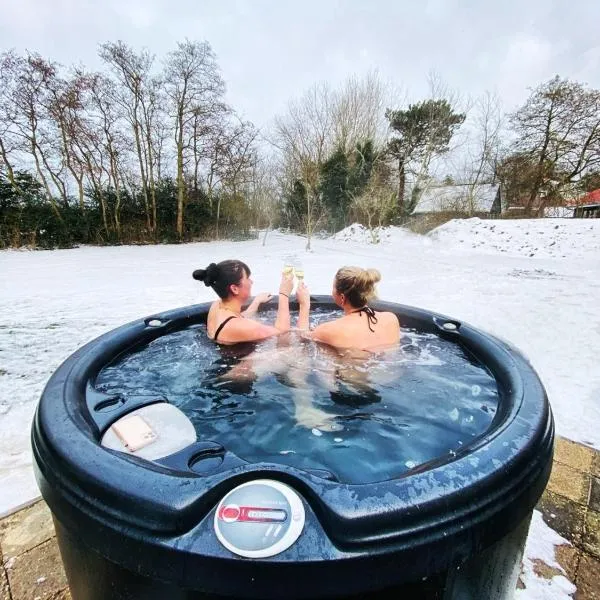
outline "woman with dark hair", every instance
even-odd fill
[[[392,345],[400,340],[400,328],[398,319],[394,313],[376,311],[368,305],[369,301],[376,297],[375,284],[382,278],[378,270],[347,266],[339,269],[334,279],[332,294],[335,303],[344,310],[344,316],[318,326],[309,334],[312,339],[340,349],[354,349],[370,351]],[[305,306],[304,313],[300,313],[298,328],[308,329],[308,308]],[[307,292],[298,292],[298,301],[302,304],[304,294],[310,299]]]
[[[238,260],[226,260],[217,264],[212,263],[205,269],[198,269],[193,272],[193,278],[202,281],[216,292],[220,299],[214,302],[209,311],[207,319],[207,333],[209,338],[221,344],[233,344],[241,342],[258,341],[290,330],[289,297],[293,287],[293,274],[283,274],[279,290],[279,299],[277,316],[273,327],[248,318],[256,313],[260,305],[271,298],[271,294],[265,293],[256,296],[246,310],[242,312],[242,308],[251,296],[252,281],[250,277],[251,272],[246,264]]]

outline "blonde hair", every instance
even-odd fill
[[[343,294],[351,305],[358,308],[364,306],[371,300],[376,297],[375,284],[381,280],[380,272],[376,269],[369,268],[365,270],[359,267],[350,266],[346,266],[339,269],[336,274],[334,282],[335,289],[339,294]]]

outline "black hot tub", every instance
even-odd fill
[[[150,422],[176,409],[157,395],[115,396],[98,392],[93,383],[101,369],[122,354],[162,336],[205,322],[209,304],[180,309],[128,324],[89,343],[66,360],[47,383],[35,416],[32,435],[35,472],[43,496],[53,513],[60,549],[74,600],[244,598],[397,598],[433,600],[499,600],[513,595],[531,513],[548,480],[552,462],[554,426],[545,391],[532,367],[512,346],[463,323],[431,312],[381,301],[372,306],[397,313],[402,325],[452,341],[483,363],[497,382],[499,405],[490,427],[458,452],[431,460],[393,479],[363,485],[340,483],[326,473],[272,462],[249,463],[212,440],[193,440],[184,421],[172,420],[181,447],[163,445],[157,456],[119,452],[108,434],[118,419],[146,411]],[[313,297],[313,306],[333,308],[330,297]]]

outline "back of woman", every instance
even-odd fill
[[[364,311],[357,313],[346,315],[331,323],[331,330],[335,340],[334,345],[341,348],[355,348],[365,350],[372,350],[396,344],[399,340],[399,323],[395,313],[372,311],[368,313]]]
[[[400,340],[400,327],[397,317],[393,313],[375,311],[367,303],[376,297],[375,285],[382,277],[377,269],[364,269],[357,267],[342,267],[336,274],[333,285],[332,295],[335,302],[344,312],[344,316],[338,319],[318,326],[312,333],[312,338],[339,348],[352,348],[371,351],[395,344]]]

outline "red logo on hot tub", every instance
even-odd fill
[[[287,512],[282,509],[276,509],[268,507],[240,506],[233,504],[228,504],[220,507],[218,513],[218,518],[223,521],[228,523],[235,522],[266,523],[271,523],[276,522],[280,523],[286,521],[287,517]]]

